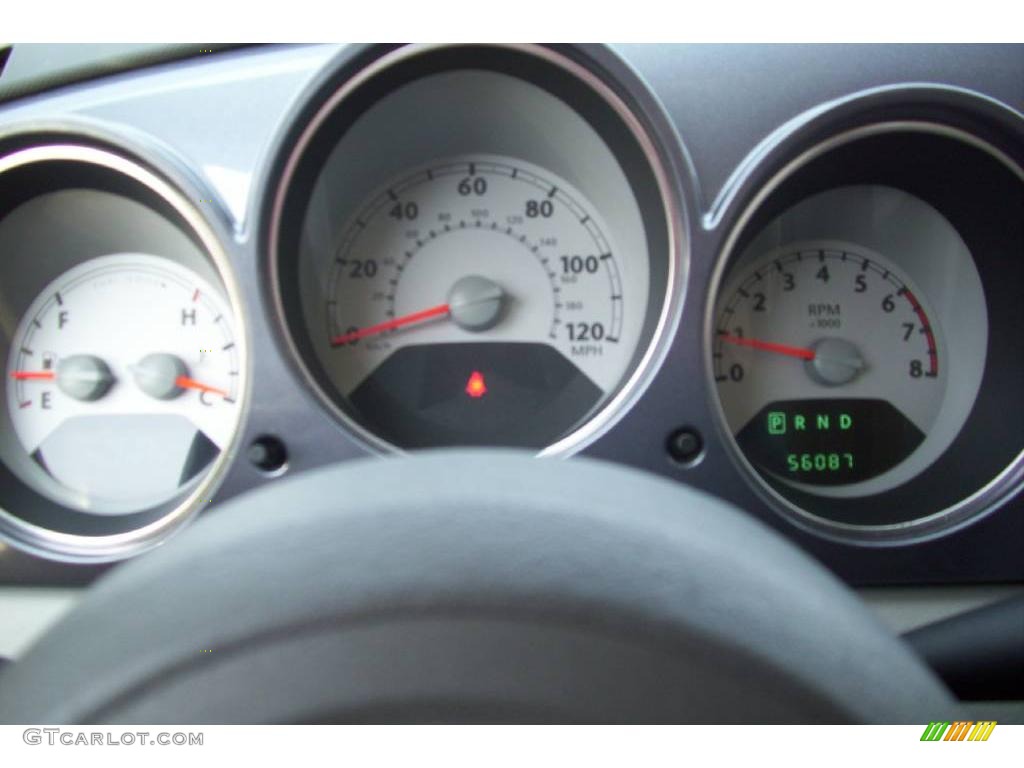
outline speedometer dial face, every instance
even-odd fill
[[[738,272],[723,291],[717,308],[712,367],[726,419],[742,452],[759,471],[791,485],[811,489],[818,495],[860,495],[904,480],[910,458],[925,440],[943,407],[948,365],[941,329],[920,290],[886,257],[854,244],[834,241],[792,243],[767,254]]]
[[[621,384],[636,354],[648,300],[648,266],[644,255],[619,253],[600,212],[566,180],[526,162],[500,156],[474,155],[443,160],[409,171],[377,190],[341,231],[329,269],[323,277],[325,293],[320,311],[307,315],[320,360],[351,414],[373,433],[402,448],[447,445],[511,445],[540,448],[550,444],[579,424]]]

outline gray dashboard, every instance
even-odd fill
[[[691,46],[627,45],[581,48],[587,60],[627,86],[632,106],[650,118],[651,131],[662,146],[682,203],[690,256],[680,292],[681,311],[673,318],[665,346],[636,398],[580,453],[640,468],[718,495],[783,532],[851,584],[861,586],[1024,582],[1024,509],[1019,482],[986,514],[938,534],[891,546],[838,541],[798,526],[778,514],[738,467],[722,436],[705,371],[705,326],[718,264],[746,204],[769,180],[779,161],[813,139],[854,124],[862,103],[883,114],[957,112],[963,99],[989,106],[1019,150],[1024,137],[1024,49],[1020,46]],[[288,476],[376,451],[333,417],[297,369],[279,335],[261,242],[261,229],[276,153],[312,86],[323,87],[325,72],[356,55],[351,47],[317,46],[246,47],[162,63],[0,103],[0,130],[65,127],[115,138],[143,157],[149,151],[181,181],[204,215],[225,238],[224,249],[242,296],[241,313],[248,325],[251,391],[238,438],[211,506],[202,514],[215,515],[217,503]],[[105,567],[48,562],[0,544],[0,584],[85,584]],[[287,449],[287,466],[269,474],[252,463],[247,447],[267,435],[278,438]],[[704,443],[695,461],[673,462],[665,443],[679,429],[693,430]]]

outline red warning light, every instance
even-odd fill
[[[483,375],[478,371],[473,371],[468,380],[464,391],[472,398],[481,398],[487,391],[487,387]]]

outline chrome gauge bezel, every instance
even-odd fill
[[[568,74],[605,103],[628,130],[657,186],[656,192],[665,215],[666,267],[665,283],[647,301],[659,304],[652,332],[644,341],[644,350],[618,387],[573,431],[537,452],[542,456],[565,456],[579,451],[609,430],[646,388],[665,355],[682,307],[689,258],[688,221],[678,182],[663,147],[639,115],[610,84],[589,67],[555,49],[540,45],[513,45],[497,44],[484,46],[427,44],[404,46],[381,53],[373,49],[363,49],[363,55],[345,53],[329,74],[335,79],[346,68],[353,70],[316,106],[294,140],[284,149],[278,172],[271,171],[266,226],[260,231],[265,240],[267,295],[272,308],[278,339],[304,384],[338,423],[366,449],[379,454],[401,454],[407,451],[370,431],[338,403],[338,394],[331,392],[312,368],[295,336],[303,331],[290,326],[288,305],[279,280],[283,263],[280,246],[287,199],[302,160],[324,124],[347,99],[376,78],[387,75],[391,67],[427,55],[458,50],[497,49],[533,57]]]
[[[932,135],[959,142],[992,157],[1024,185],[1024,170],[1007,154],[994,144],[963,128],[929,120],[908,119],[871,122],[837,133],[812,145],[781,166],[753,195],[731,227],[718,257],[710,280],[703,320],[703,357],[710,404],[717,433],[731,460],[747,483],[770,508],[798,527],[833,541],[871,546],[905,545],[932,539],[962,527],[995,510],[1024,487],[1024,450],[1019,450],[1009,463],[985,484],[946,507],[907,521],[892,524],[860,525],[828,519],[805,509],[772,486],[741,450],[728,425],[714,377],[713,347],[719,295],[739,255],[737,248],[751,233],[749,228],[762,209],[787,181],[813,161],[833,151],[866,139],[896,134]]]
[[[238,416],[230,441],[185,493],[149,510],[123,516],[131,522],[115,533],[73,533],[26,521],[14,510],[0,506],[0,537],[13,546],[40,557],[72,563],[105,563],[130,557],[157,546],[188,522],[213,495],[233,458],[246,421],[250,387],[249,332],[243,297],[225,246],[230,237],[227,220],[214,196],[178,165],[162,146],[152,145],[139,150],[119,139],[115,140],[103,126],[84,120],[19,126],[0,134],[0,147],[8,150],[0,157],[0,180],[11,171],[44,168],[46,164],[59,163],[105,179],[120,192],[131,190],[144,194],[149,202],[135,201],[164,208],[157,212],[195,243],[223,290],[233,316],[233,330],[238,342],[239,384]],[[17,495],[52,506],[54,514],[64,508],[21,483]],[[64,179],[50,179],[44,193],[66,189]],[[204,216],[195,201],[208,201],[210,209]],[[83,516],[80,510],[66,509],[67,515]],[[85,518],[74,528],[89,529]],[[137,527],[132,527],[136,518],[143,518]],[[160,165],[149,161],[160,157]],[[147,161],[138,160],[145,154]]]

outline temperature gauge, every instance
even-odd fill
[[[183,491],[227,447],[237,425],[240,384],[240,357],[226,300],[203,279],[178,263],[146,254],[120,253],[84,261],[47,286],[28,308],[13,338],[8,363],[7,407],[17,440],[39,470],[33,472],[39,492],[92,513],[119,514],[158,504]]]

